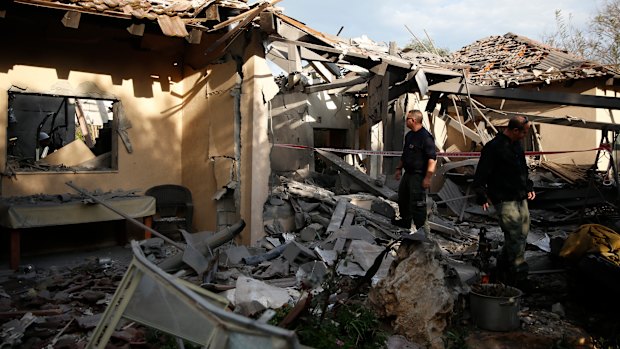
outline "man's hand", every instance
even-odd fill
[[[396,180],[400,180],[401,178],[402,173],[402,169],[398,169],[397,167],[395,174],[395,176],[394,176]]]
[[[482,207],[484,211],[487,211],[489,207],[490,206],[488,202],[487,202],[483,204]]]
[[[534,200],[536,196],[535,192],[533,191],[529,192],[528,192],[527,196],[528,200]]]
[[[427,177],[426,177],[423,179],[422,186],[425,190],[426,189],[430,188],[431,184],[431,178]]]

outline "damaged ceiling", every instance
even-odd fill
[[[126,19],[135,21],[134,25],[142,25],[149,22],[156,22],[164,35],[180,37],[186,37],[190,35],[186,28],[193,28],[205,31],[214,29],[214,26],[227,17],[248,11],[253,8],[244,1],[232,0],[195,0],[191,1],[153,0],[143,1],[123,0],[15,0],[14,3],[44,7],[67,11],[62,19],[64,26],[76,28],[79,24],[80,14],[91,14]],[[134,27],[127,30],[133,31]]]

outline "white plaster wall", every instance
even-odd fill
[[[270,116],[270,131],[271,141],[275,144],[293,144],[314,147],[313,131],[315,128],[340,129],[347,131],[347,137],[346,144],[353,148],[356,137],[356,131],[355,124],[352,118],[352,108],[354,101],[352,97],[339,95],[330,95],[323,91],[318,93],[306,94],[296,92],[294,93],[279,94],[271,101]],[[272,170],[279,171],[293,171],[299,169],[309,168],[313,162],[312,151],[308,150],[287,149],[275,147],[271,151]]]

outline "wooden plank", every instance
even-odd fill
[[[564,117],[537,115],[523,113],[504,111],[495,110],[488,108],[485,109],[489,111],[486,115],[495,119],[509,119],[515,116],[526,116],[530,122],[542,123],[546,124],[591,129],[600,130],[604,129],[616,131],[620,131],[620,124],[609,123],[593,121],[588,121],[568,115]]]
[[[341,226],[346,214],[347,203],[348,203],[346,199],[338,199],[338,201],[335,209],[333,213],[331,218],[330,223],[325,232],[329,234],[338,230]]]
[[[620,98],[601,96],[587,95],[583,95],[576,93],[569,93],[555,92],[540,90],[528,90],[516,88],[504,88],[492,86],[468,86],[470,95],[474,96],[503,99],[515,100],[551,104],[566,105],[610,109],[616,110],[620,109]],[[464,84],[453,82],[440,82],[429,87],[429,91],[434,91],[452,94],[466,95],[467,92]]]
[[[42,163],[54,165],[63,165],[69,167],[75,166],[92,159],[96,157],[82,140],[77,139],[50,154],[45,158],[39,161]]]
[[[245,12],[245,16],[236,27],[229,31],[223,35],[210,46],[206,50],[205,55],[212,55],[216,56],[222,53],[227,47],[254,18],[265,9],[270,6],[274,5],[282,0],[274,0],[271,2],[265,2],[253,9]]]
[[[442,118],[446,123],[446,124],[455,129],[459,131],[462,131],[466,137],[472,140],[477,143],[481,143],[482,141],[480,135],[472,130],[468,127],[464,126],[458,121],[448,116],[444,118]]]
[[[354,86],[360,84],[365,84],[367,80],[366,78],[358,76],[353,77],[346,77],[341,79],[337,79],[330,83],[326,83],[322,84],[308,86],[304,88],[304,93],[312,93],[336,88]]]
[[[333,74],[320,62],[310,61],[309,63],[312,67],[326,82],[331,83],[335,78]]]
[[[548,161],[544,161],[546,162],[541,162],[541,166],[546,169],[550,171],[559,177],[563,178],[563,179],[572,184],[587,181],[587,169],[578,167],[578,166],[567,164],[561,164]]]
[[[368,81],[368,117],[375,122],[383,121],[387,120],[389,96],[389,72],[385,72],[385,75],[375,75]]]
[[[392,200],[398,195],[394,191],[387,187],[381,187],[374,184],[375,181],[366,174],[358,170],[336,155],[327,151],[316,149],[315,151],[325,160],[335,166],[349,175],[354,181],[372,194],[378,196],[380,196],[386,199]]]

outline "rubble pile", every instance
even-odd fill
[[[559,209],[548,202],[560,200],[562,190],[574,191],[593,184],[589,181],[569,185],[537,168],[535,179],[540,192],[540,207],[532,210],[532,224],[526,256],[538,288],[526,293],[520,315],[521,328],[513,333],[492,335],[473,329],[467,310],[468,287],[478,282],[494,263],[493,257],[501,247],[503,235],[489,213],[479,210],[470,194],[468,180],[450,173],[473,173],[453,164],[444,173],[445,180],[437,193],[429,196],[431,234],[403,229],[391,224],[398,215],[397,205],[387,198],[345,188],[363,190],[363,177],[342,186],[349,178],[340,171],[334,181],[318,175],[278,177],[264,208],[265,237],[251,246],[236,245],[234,238],[244,225],[236,225],[232,231],[195,233],[187,242],[206,257],[206,271],[198,272],[184,260],[182,251],[158,238],[141,241],[140,248],[145,257],[177,280],[197,285],[205,292],[211,292],[228,311],[257,321],[296,331],[304,344],[321,347],[381,342],[384,334],[392,334],[386,342],[415,347],[438,348],[450,347],[445,340],[459,325],[468,328],[467,341],[471,347],[484,347],[484,343],[520,339],[543,345],[556,345],[561,341],[573,344],[588,341],[588,333],[572,320],[576,309],[567,291],[568,266],[557,258],[565,240],[586,218],[616,217],[604,194],[589,195],[597,200],[578,200],[583,212],[599,212],[590,216],[571,212],[569,199],[563,198]],[[94,258],[75,268],[28,270],[2,275],[0,286],[1,343],[3,347],[37,348],[41,347],[68,348],[85,346],[110,303],[127,267],[126,263]],[[108,347],[135,345],[156,347],[166,340],[159,332],[124,319],[116,327]],[[374,181],[374,193],[389,195],[389,189]],[[351,320],[362,331],[345,338]],[[335,185],[318,186],[318,182]]]
[[[16,273],[3,276],[0,286],[0,312],[1,316],[0,339],[1,347],[28,348],[73,348],[84,347],[88,341],[88,334],[94,329],[113,295],[126,269],[126,264],[106,258],[93,258],[79,265],[63,268],[36,269],[30,266]],[[145,328],[138,326],[134,323],[124,322],[123,327],[114,332],[110,347],[145,344]]]

